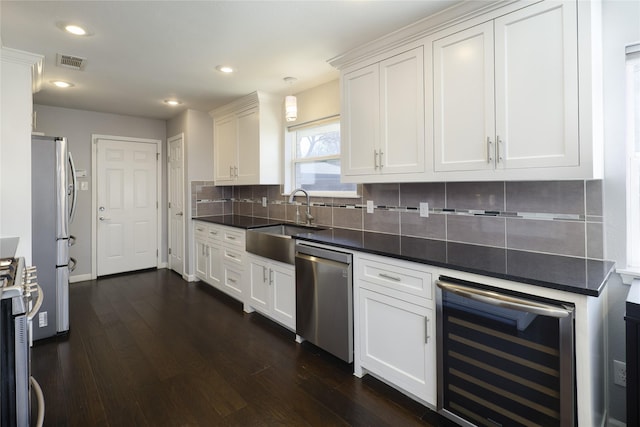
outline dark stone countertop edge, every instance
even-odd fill
[[[298,240],[328,245],[344,249],[368,253],[428,265],[490,277],[537,286],[578,294],[595,297],[599,297],[615,267],[614,262],[593,260],[594,263],[602,263],[603,272],[595,287],[586,287],[576,286],[545,280],[478,268],[474,268],[426,258],[419,258],[373,248],[369,248],[363,245],[353,244],[345,241],[324,236],[320,233],[308,233],[294,236]],[[285,224],[292,224],[288,221],[236,215],[222,215],[218,216],[195,217],[191,219],[239,228],[246,230],[270,225]],[[508,253],[526,253],[526,251],[521,251],[504,249]],[[558,259],[576,260],[576,258],[558,256]],[[356,230],[347,230],[356,233],[374,233]],[[585,259],[578,259],[582,261],[590,261]],[[324,228],[324,230],[331,230],[331,228]],[[323,229],[320,225],[318,228]]]

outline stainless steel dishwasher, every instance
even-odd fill
[[[301,244],[297,244],[296,249],[295,261],[296,273],[296,334],[350,364],[353,360],[353,303],[352,254]]]

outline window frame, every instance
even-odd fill
[[[627,47],[625,60],[627,93],[626,106],[626,136],[627,158],[627,186],[626,190],[627,212],[627,239],[626,270],[640,277],[640,93],[640,43]]]
[[[300,186],[295,182],[295,170],[297,164],[310,163],[329,160],[337,160],[341,161],[341,154],[303,158],[298,159],[296,155],[296,148],[298,132],[303,130],[335,123],[340,126],[340,116],[336,115],[312,121],[297,125],[287,127],[285,131],[285,161],[284,194],[287,195]],[[337,190],[325,191],[308,191],[311,197],[351,198],[358,197],[358,188],[357,184],[353,191],[341,191]],[[342,138],[340,148],[342,149]]]

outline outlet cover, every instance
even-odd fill
[[[429,215],[429,204],[426,202],[421,202],[419,205],[419,213],[420,217],[428,217]]]
[[[366,203],[366,209],[367,213],[371,214],[374,213],[374,203],[372,200],[368,200]]]
[[[48,324],[48,315],[46,311],[39,313],[38,321],[39,323],[39,327],[46,327]]]
[[[614,369],[614,383],[623,387],[626,387],[626,363],[616,360],[613,361]]]
[[[264,197],[263,195],[262,200],[262,207],[267,207],[267,197]]]

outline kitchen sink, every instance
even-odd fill
[[[323,228],[305,226],[288,224],[279,224],[270,226],[248,229],[246,233],[246,251],[264,257],[293,265],[295,261],[295,241],[292,237],[299,234],[311,233],[323,230]]]

